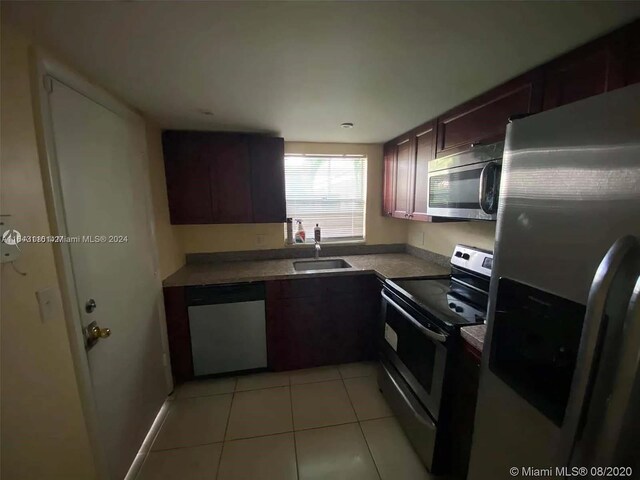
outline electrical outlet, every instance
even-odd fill
[[[256,245],[259,246],[263,246],[266,242],[266,235],[264,234],[257,234],[256,237]]]

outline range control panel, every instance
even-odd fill
[[[486,276],[490,276],[491,272],[493,257],[493,253],[488,251],[463,245],[456,245],[451,258],[451,264],[460,267],[482,274]]]

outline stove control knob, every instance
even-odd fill
[[[455,309],[456,308],[456,304],[452,302],[450,304],[449,302],[449,306],[451,309]]]
[[[455,309],[455,311],[459,313],[463,311],[464,310],[463,307],[456,306]]]

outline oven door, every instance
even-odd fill
[[[384,323],[384,337],[381,343],[381,352],[385,359],[391,363],[400,374],[414,395],[436,421],[439,415],[443,384],[447,358],[447,350],[446,343],[448,335],[435,327],[427,320],[423,318],[399,297],[388,289],[382,289],[382,308]]]
[[[501,169],[501,163],[498,159],[490,161],[433,171],[428,174],[428,197],[427,214],[433,216],[474,219],[479,220],[496,220]]]

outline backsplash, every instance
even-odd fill
[[[495,239],[496,222],[486,221],[467,221],[465,222],[425,223],[411,222],[408,233],[407,243],[413,247],[442,255],[448,258],[450,257],[456,244],[463,244],[493,251]]]
[[[230,252],[188,253],[186,257],[187,264],[235,261],[269,260],[274,259],[301,258],[309,258],[314,256],[315,250],[314,245],[309,245],[288,247],[275,249],[249,250]],[[379,244],[375,245],[357,244],[352,245],[344,244],[339,244],[333,245],[325,243],[322,247],[321,257],[329,257],[353,255],[381,254],[386,253],[405,253],[407,245],[403,244]]]

